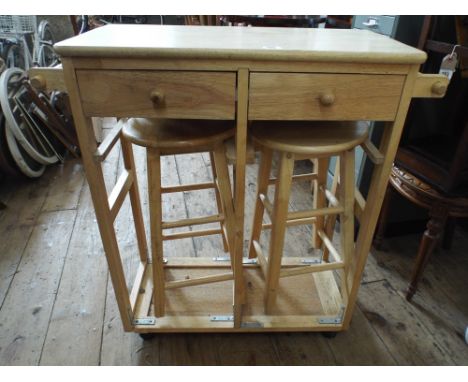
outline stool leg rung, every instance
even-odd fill
[[[271,217],[273,213],[273,207],[271,202],[265,194],[259,194],[259,198],[265,209],[271,218]]]
[[[289,220],[286,221],[286,225],[287,227],[292,226],[303,225],[314,224],[316,221],[316,217],[313,217],[309,218],[303,218],[299,219]],[[270,223],[266,224],[263,224],[262,226],[262,230],[265,229],[270,229],[272,228],[272,224]]]
[[[344,269],[344,262],[335,262],[333,263],[327,263],[310,265],[286,269],[281,270],[280,274],[280,278],[307,274],[316,272],[320,272],[339,269]]]
[[[194,286],[226,281],[233,280],[234,276],[232,271],[228,273],[220,274],[216,275],[212,275],[198,278],[183,280],[171,281],[165,283],[165,289],[174,289],[178,288]]]
[[[268,267],[268,261],[264,254],[260,244],[258,241],[253,241],[252,244],[258,260],[258,264],[259,264],[263,274],[265,277]]]
[[[320,191],[325,193],[325,195],[331,206],[335,207],[339,206],[339,202],[338,200],[333,193],[326,188],[322,185],[321,187],[320,185]]]
[[[323,230],[317,230],[317,233],[321,239],[328,251],[332,256],[335,262],[338,263],[342,263],[342,259],[335,247],[334,247],[332,242],[330,239]]]
[[[195,218],[176,220],[177,221],[163,222],[161,227],[164,229],[177,228],[196,225],[208,224],[213,223],[220,222],[224,221],[224,214],[220,214],[216,215]]]
[[[338,214],[343,213],[344,209],[341,205],[337,207],[331,207],[321,208],[313,210],[301,211],[290,212],[287,217],[288,220],[294,220],[301,219],[310,218],[327,215]]]
[[[215,188],[216,186],[214,182],[208,182],[204,183],[192,184],[166,186],[161,188],[162,193],[174,193],[187,191],[191,191],[207,189]]]
[[[163,240],[176,240],[188,238],[193,237],[209,236],[210,235],[222,234],[222,230],[218,228],[219,229],[214,229],[198,230],[192,231],[182,232],[167,234],[163,234]]]
[[[293,181],[311,181],[317,179],[317,173],[310,173],[306,174],[302,174],[294,175],[292,178]],[[268,182],[270,186],[276,183],[277,182],[277,178],[270,178]]]

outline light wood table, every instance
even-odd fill
[[[339,331],[348,328],[385,190],[409,105],[412,97],[442,97],[448,84],[444,76],[418,74],[419,65],[426,60],[426,53],[369,31],[356,30],[173,26],[109,25],[59,43],[54,46],[62,58],[64,81],[70,97],[87,177],[124,329],[137,332],[236,331]],[[374,147],[367,150],[374,157],[384,158],[375,165],[367,202],[358,194],[356,214],[360,224],[352,262],[345,283],[339,287],[330,270],[289,278],[280,287],[276,311],[267,316],[263,310],[263,284],[257,264],[244,264],[243,271],[248,287],[243,312],[238,316],[232,313],[232,294],[238,291],[237,280],[213,285],[183,289],[166,298],[173,303],[165,317],[154,319],[151,308],[152,279],[131,148],[123,144],[125,170],[108,197],[100,164],[120,136],[120,126],[98,147],[92,132],[91,118],[108,116],[236,120],[236,171],[235,188],[236,236],[235,256],[243,257],[246,150],[248,122],[254,120],[374,120],[387,121],[379,154]],[[140,255],[140,267],[132,291],[128,293],[112,221],[128,192],[131,198]],[[230,266],[208,259],[171,259],[166,267],[168,273],[176,274],[191,269],[208,274],[213,268]],[[301,259],[286,259],[284,266],[297,266]]]

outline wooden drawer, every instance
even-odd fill
[[[252,73],[250,76],[249,119],[254,120],[371,120],[392,121],[395,117],[405,78],[401,75],[320,74],[292,73]]]
[[[196,119],[235,119],[235,100],[236,78],[235,73],[221,72],[189,72],[167,71],[129,70],[77,70],[76,74],[81,95],[84,114],[88,116],[143,117],[150,117]]]

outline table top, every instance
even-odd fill
[[[383,63],[406,64],[419,64],[425,61],[426,53],[382,35],[365,30],[353,29],[288,28],[254,27],[186,26],[135,25],[114,25],[101,27],[55,44],[54,47],[61,56],[94,57],[133,57],[162,58],[203,58],[253,60],[296,60],[301,61]]]

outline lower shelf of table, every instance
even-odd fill
[[[134,324],[133,331],[141,333],[160,332],[255,332],[278,331],[342,331],[342,319],[345,307],[332,270],[284,278],[280,280],[276,305],[271,314],[264,314],[264,279],[261,269],[254,264],[244,265],[244,274],[246,294],[246,302],[242,310],[242,323],[240,328],[235,328],[232,320],[233,310],[233,280],[177,289],[165,290],[166,310],[164,317],[155,317],[152,305],[152,294],[153,288],[151,263],[142,268],[133,288],[134,302]],[[170,281],[207,276],[226,272],[227,265],[216,264],[210,259],[179,259],[170,259],[165,269],[166,281]],[[299,259],[290,258],[285,262],[290,266],[301,264]]]

